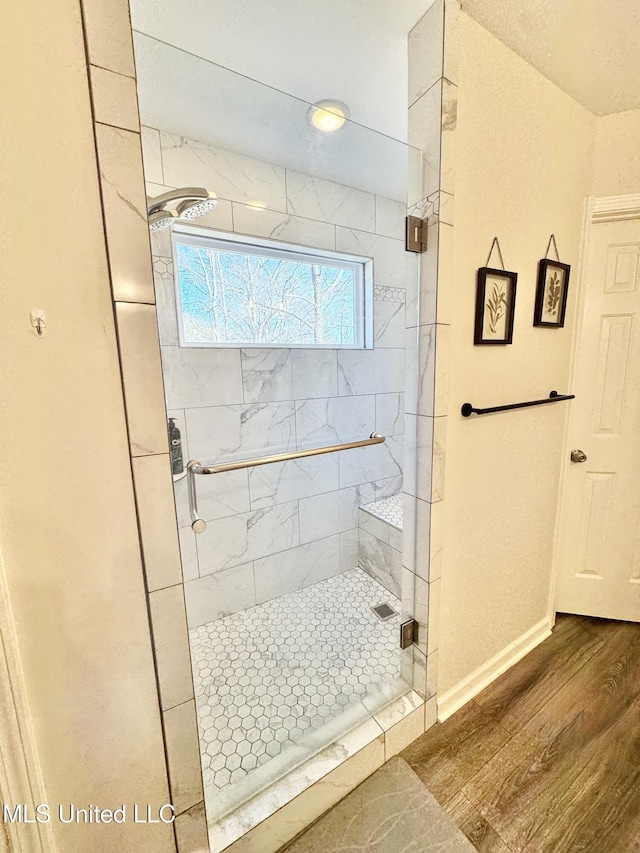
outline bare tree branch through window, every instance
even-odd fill
[[[324,346],[358,346],[358,276],[353,264],[341,266],[336,263],[322,263],[317,259],[284,258],[225,248],[219,248],[176,242],[176,256],[184,341],[193,344],[259,344],[275,346],[299,345]]]

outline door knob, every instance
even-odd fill
[[[577,463],[583,463],[587,460],[587,456],[582,450],[578,449],[571,450],[570,458],[572,462]]]

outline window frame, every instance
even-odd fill
[[[174,287],[179,347],[242,349],[256,348],[269,349],[285,349],[360,350],[373,349],[373,258],[314,248],[271,239],[195,226],[180,223],[173,226],[171,236],[171,249],[174,272]],[[353,269],[355,274],[355,344],[327,344],[248,342],[244,343],[222,342],[193,342],[185,340],[181,295],[177,259],[176,242],[207,248],[218,248],[293,261],[317,262],[324,266]]]

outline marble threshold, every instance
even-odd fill
[[[410,689],[406,693],[383,707],[328,746],[228,815],[221,819],[208,824],[210,853],[234,852],[244,836],[257,828],[268,828],[269,819],[298,796],[322,781],[322,779],[381,737],[385,742],[385,760],[391,758],[425,731],[425,703],[418,693]],[[274,851],[291,838],[278,838],[274,836]],[[325,810],[321,808],[318,814],[309,814],[309,824]],[[341,795],[346,795],[351,788],[347,785]],[[362,780],[355,778],[352,788]],[[372,767],[371,772],[378,768]]]

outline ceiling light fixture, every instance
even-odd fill
[[[332,132],[337,130],[342,127],[350,116],[350,111],[346,104],[337,100],[321,100],[314,104],[310,111],[311,119],[312,124],[319,130],[326,132]]]

